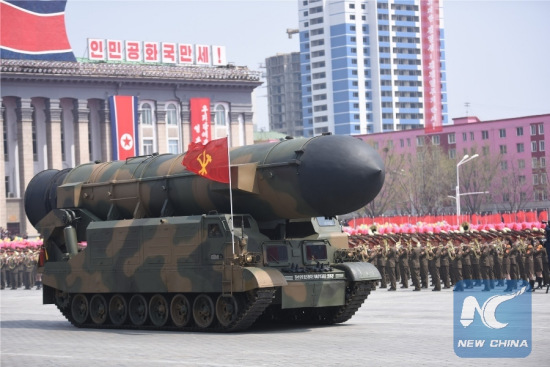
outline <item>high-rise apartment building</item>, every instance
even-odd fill
[[[303,136],[303,126],[301,94],[300,53],[296,52],[288,54],[279,54],[266,59],[266,74],[268,93],[268,103],[270,130],[293,136]]]
[[[337,134],[362,134],[425,127],[438,127],[448,122],[446,99],[443,18],[440,0],[299,0],[299,22],[302,86],[303,122],[304,136],[311,136],[326,132]]]

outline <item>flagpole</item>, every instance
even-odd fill
[[[227,150],[228,162],[229,184],[230,208],[231,235],[233,256],[235,255],[235,251],[234,230],[233,212],[232,191],[231,168],[231,163],[229,150],[231,145],[230,135],[228,131],[227,133]]]

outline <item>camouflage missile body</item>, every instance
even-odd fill
[[[294,139],[231,149],[230,156],[234,213],[245,213],[230,216],[229,185],[211,181],[187,171],[181,164],[183,155],[156,155],[131,158],[125,161],[85,164],[68,171],[47,170],[36,175],[28,186],[25,196],[25,207],[28,218],[44,238],[46,262],[43,267],[44,303],[54,303],[73,324],[79,327],[117,327],[231,331],[246,329],[259,318],[324,323],[330,324],[348,320],[368,296],[371,283],[381,277],[375,267],[368,263],[347,261],[348,240],[334,216],[358,209],[374,198],[383,184],[384,174],[380,157],[366,144],[355,138],[329,135],[308,139]]]

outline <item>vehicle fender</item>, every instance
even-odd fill
[[[333,267],[345,271],[348,279],[352,281],[381,280],[381,275],[377,268],[373,264],[366,262],[347,262],[343,263],[331,265]]]
[[[243,282],[244,290],[248,290],[258,288],[280,287],[288,284],[284,276],[279,270],[271,268],[246,267],[242,269]]]

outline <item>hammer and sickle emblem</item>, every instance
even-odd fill
[[[200,175],[206,175],[207,173],[206,167],[210,162],[211,164],[212,158],[210,154],[206,154],[206,153],[205,149],[197,158],[197,160],[200,164],[201,165],[201,169],[199,172]]]

